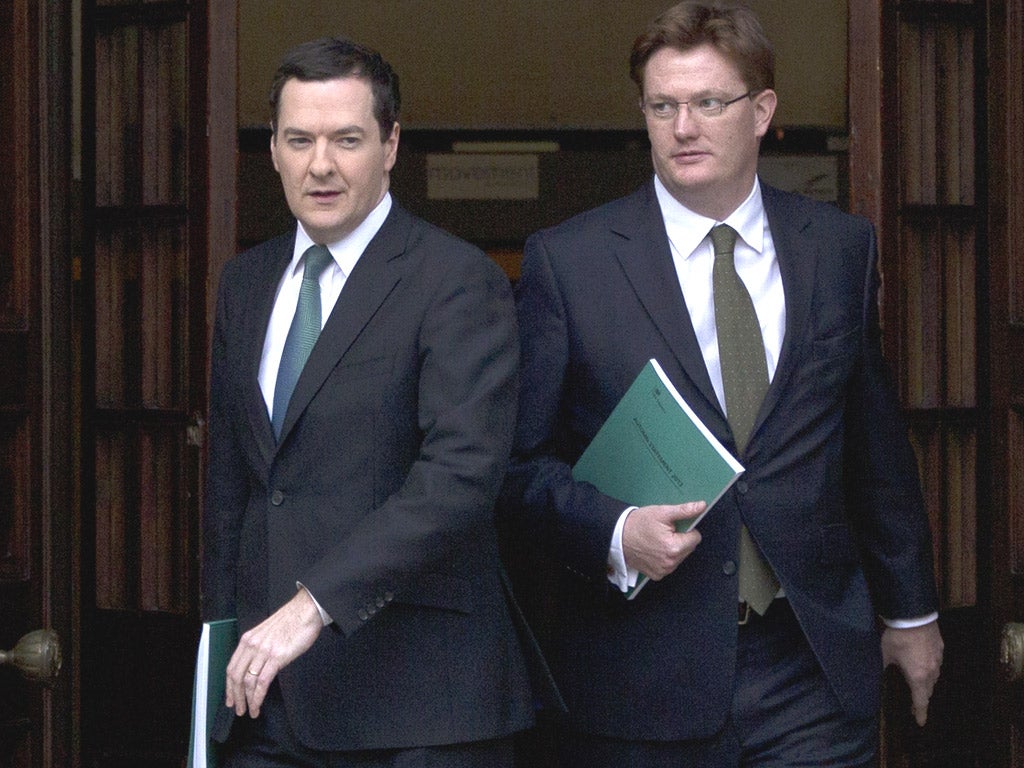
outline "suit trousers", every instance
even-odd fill
[[[560,741],[560,764],[568,768],[754,768],[868,768],[875,764],[878,738],[878,718],[852,719],[841,709],[786,599],[776,599],[762,618],[752,614],[749,622],[739,628],[736,681],[731,715],[722,731],[709,739],[665,742],[620,740],[580,733],[567,733]]]
[[[513,737],[477,742],[398,749],[351,751],[322,751],[312,750],[300,744],[292,732],[278,684],[276,680],[271,685],[258,718],[236,718],[229,740],[223,748],[222,768],[513,768]]]

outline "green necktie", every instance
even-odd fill
[[[715,253],[713,280],[715,315],[722,377],[728,419],[740,455],[744,452],[758,412],[769,385],[764,347],[759,324],[751,298],[735,269],[734,248],[737,232],[727,225],[719,225],[710,230]],[[763,614],[779,590],[779,584],[744,524],[741,528],[738,571],[740,600],[747,602],[758,614]]]
[[[313,245],[303,254],[304,268],[300,291],[296,309],[284,346],[275,387],[272,414],[272,421],[275,437],[279,437],[291,397],[299,376],[320,333],[322,320],[319,281],[320,275],[333,259],[328,249],[321,245]]]

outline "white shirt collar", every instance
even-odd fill
[[[722,222],[698,214],[687,208],[675,199],[655,174],[654,180],[656,194],[670,240],[682,258],[691,258],[714,225],[724,223],[735,229],[743,242],[759,254],[763,252],[764,242],[765,215],[759,181],[756,177],[750,193],[743,203]]]
[[[377,205],[351,233],[339,240],[326,245],[339,268],[346,277],[350,274],[369,243],[381,228],[392,207],[392,200],[390,192],[386,192],[381,200]],[[305,230],[301,222],[298,222],[295,246],[289,269],[289,274],[295,273],[305,251],[315,243]]]

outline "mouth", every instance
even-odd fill
[[[696,150],[685,150],[671,154],[672,161],[682,164],[686,164],[698,162],[708,157],[708,153]]]
[[[314,190],[307,192],[307,196],[319,203],[331,203],[341,196],[342,192],[339,190]]]

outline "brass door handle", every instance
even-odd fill
[[[1005,679],[1010,682],[1014,682],[1024,679],[1024,623],[1006,623],[1003,628],[1001,635],[1000,650],[1000,665]]]
[[[60,644],[57,633],[49,629],[41,629],[29,633],[23,636],[11,651],[0,651],[0,665],[9,664],[18,670],[24,678],[45,684],[52,683],[56,678],[62,663]]]

